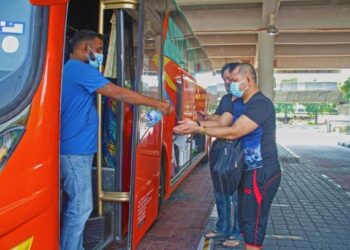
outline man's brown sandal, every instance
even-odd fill
[[[229,237],[226,241],[222,243],[222,246],[226,248],[235,248],[240,246],[241,241],[236,239],[237,238],[231,237],[233,238]]]

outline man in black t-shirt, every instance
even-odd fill
[[[270,100],[260,92],[256,82],[256,74],[252,65],[248,64],[240,64],[230,75],[230,91],[234,96],[243,98],[244,105],[238,114],[226,112],[220,117],[218,122],[202,122],[199,127],[196,122],[189,120],[180,121],[178,126],[174,128],[174,132],[183,134],[196,133],[206,134],[214,137],[226,139],[235,139],[239,138],[241,140],[244,153],[245,168],[241,184],[239,188],[239,200],[238,198],[240,228],[243,234],[245,243],[245,248],[249,250],[257,250],[261,249],[265,236],[268,217],[271,204],[280,184],[281,178],[281,171],[278,159],[275,134],[276,132],[274,104]],[[238,246],[239,242],[232,241],[230,245],[225,245],[232,247]],[[234,115],[240,117],[232,124]]]

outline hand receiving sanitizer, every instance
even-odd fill
[[[162,119],[163,115],[161,111],[157,110],[151,110],[146,114],[145,119],[145,120],[147,127],[153,127]]]

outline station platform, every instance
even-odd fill
[[[329,161],[316,162],[312,157],[301,157],[287,148],[280,145],[278,146],[280,162],[283,172],[282,183],[272,205],[263,249],[350,249],[350,186],[346,185],[350,177],[350,166],[336,168],[335,162]],[[207,231],[213,229],[217,218],[208,165],[202,164],[196,168],[190,176],[182,183],[169,200],[165,202],[158,220],[136,248],[140,250],[175,250],[226,249],[222,245],[225,239],[221,238],[205,240],[202,235]],[[242,244],[236,249],[245,249]],[[335,176],[334,180],[328,176]]]

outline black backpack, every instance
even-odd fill
[[[216,139],[213,143],[209,153],[209,164],[215,192],[220,192],[225,194],[232,195],[236,190],[241,180],[243,172],[243,158],[243,150],[239,139],[234,140],[230,140]],[[239,117],[238,113],[241,114],[241,111],[244,106],[243,101],[239,98],[233,102],[235,116],[234,121]]]

